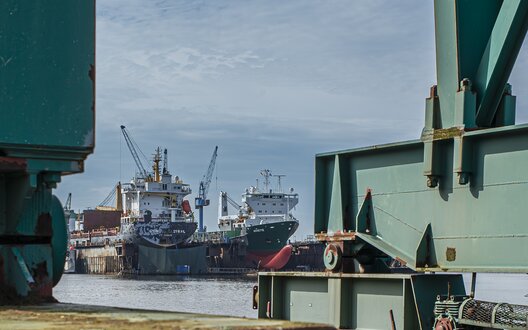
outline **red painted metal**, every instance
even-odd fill
[[[102,228],[106,229],[118,227],[120,226],[121,211],[92,210],[83,210],[84,222],[84,231],[98,230]]]
[[[288,244],[289,245],[284,246],[281,250],[276,253],[266,256],[260,258],[260,269],[268,269],[279,270],[283,268],[288,262],[291,256],[292,250],[292,245]]]
[[[191,211],[192,210],[190,204],[188,200],[184,200],[182,203],[182,210],[187,214],[189,214]]]

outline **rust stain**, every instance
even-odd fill
[[[52,234],[52,219],[50,214],[48,213],[43,213],[38,217],[37,224],[35,228],[35,234],[41,236],[51,236]]]
[[[47,271],[46,263],[45,261],[36,265],[36,267],[30,270],[35,281],[34,283],[29,284],[30,290],[28,296],[20,296],[15,287],[4,282],[4,273],[3,269],[4,265],[4,261],[0,255],[0,306],[7,305],[32,305],[46,303],[54,303],[58,302],[52,297],[52,282]],[[3,321],[0,315],[0,328],[2,329]]]
[[[33,286],[34,292],[37,296],[42,297],[52,297],[52,282],[49,276],[47,269],[47,265],[46,260],[42,262],[37,264],[36,267],[31,270],[33,278],[34,278],[35,282]]]
[[[9,157],[0,157],[0,172],[5,172],[22,171],[26,169],[27,164],[26,159]]]
[[[318,241],[330,242],[343,241],[351,240],[355,240],[356,232],[352,231],[348,231],[350,232],[337,232],[333,234],[329,234],[325,233],[316,234],[315,236]]]
[[[456,260],[456,249],[452,247],[447,247],[446,252],[446,260],[451,262]]]
[[[407,263],[405,263],[407,262],[398,257],[396,257],[395,260],[398,261],[401,265],[402,266],[406,266]]]
[[[448,139],[452,138],[462,136],[465,130],[455,127],[452,128],[442,129],[435,129],[433,132],[433,141],[440,140]]]

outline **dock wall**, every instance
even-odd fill
[[[115,246],[105,246],[101,247],[93,247],[77,248],[77,253],[75,263],[75,269],[76,273],[87,274],[118,274],[122,269],[122,257],[116,252],[118,252]]]

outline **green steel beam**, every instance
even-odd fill
[[[528,272],[528,255],[517,251],[528,251],[528,223],[523,219],[528,210],[524,198],[528,193],[528,177],[525,169],[528,164],[528,125],[513,126],[515,119],[515,99],[507,82],[528,28],[528,0],[435,0],[435,13],[438,85],[433,87],[426,103],[425,125],[421,140],[317,155],[316,160],[316,188],[315,231],[319,238],[328,241],[343,241],[336,233],[353,231],[356,239],[342,244],[344,257],[362,258],[367,265],[375,258],[386,255],[401,261],[413,269],[427,271],[514,272]],[[378,253],[367,252],[372,258],[366,259],[361,254],[362,246],[375,248]]]
[[[441,113],[440,118],[439,128],[448,128],[456,126],[465,126],[470,128],[474,126],[484,127],[501,126],[501,123],[494,123],[494,118],[506,88],[506,84],[524,39],[528,26],[528,2],[521,0],[435,0],[435,7],[436,51],[439,107]],[[473,85],[473,92],[476,97],[476,109],[469,109],[455,105],[457,93],[461,91],[461,83],[463,79],[468,79]],[[476,118],[465,117],[458,112],[470,111],[477,112]]]
[[[342,262],[326,262],[328,273],[259,273],[259,317],[283,318],[291,320],[318,321],[342,328],[361,329],[390,329],[393,322],[397,329],[432,329],[436,295],[444,295],[448,301],[467,298],[461,275],[419,274],[388,274],[387,256],[414,270],[437,272],[528,272],[528,202],[528,125],[515,125],[515,99],[507,82],[527,30],[528,22],[528,0],[435,0],[435,18],[438,86],[433,86],[426,102],[425,125],[420,140],[319,154],[315,161],[315,219],[314,230],[318,239],[328,243],[324,256],[340,257]]]
[[[392,312],[396,329],[403,330],[429,329],[433,327],[432,319],[434,303],[438,294],[446,295],[450,287],[450,295],[465,295],[465,288],[461,275],[387,274],[346,274],[291,272],[260,272],[259,277],[259,296],[258,300],[259,318],[284,319],[294,321],[312,322],[326,324],[345,329],[391,329],[390,312]],[[270,315],[266,310],[272,310],[274,314]]]
[[[316,210],[315,227],[325,234],[327,224],[345,223],[338,212],[330,212],[333,200],[342,201],[341,209],[343,214],[349,211],[359,225],[346,228],[357,232],[357,241],[363,241],[392,257],[400,259],[413,269],[429,271],[496,272],[528,272],[528,255],[523,251],[528,251],[528,223],[524,220],[528,211],[528,177],[525,166],[528,162],[528,124],[468,132],[463,137],[472,166],[472,175],[468,184],[460,184],[456,174],[456,142],[452,139],[443,141],[440,149],[439,184],[434,189],[423,185],[422,171],[424,152],[424,143],[416,141],[316,155],[316,191],[332,191],[331,197],[321,199],[321,195],[316,195]],[[347,172],[350,179],[339,188],[328,189],[336,184],[335,175],[331,169],[336,157],[346,160],[339,167],[340,173]],[[369,189],[371,191],[370,231],[360,224],[366,222],[366,213],[360,210]]]
[[[493,120],[498,107],[507,82],[524,39],[528,28],[528,2],[524,0],[509,0],[504,2],[499,12],[485,50],[482,56],[478,70],[474,79],[474,83],[477,90],[477,101],[479,105],[476,120],[478,126],[487,127],[492,126]]]

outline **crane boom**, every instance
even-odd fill
[[[242,207],[237,203],[226,193],[225,192],[226,200],[227,200],[229,204],[231,204],[234,208],[239,209]]]
[[[65,211],[67,211],[71,210],[71,205],[72,193],[69,193],[65,204],[63,208],[64,208]]]
[[[206,200],[211,180],[212,180],[212,176],[216,162],[218,146],[216,146],[212,155],[210,163],[206,173],[203,177],[201,182],[200,183],[199,196]]]
[[[136,149],[135,143],[133,141],[130,137],[126,128],[124,125],[120,125],[121,129],[127,145],[129,149],[137,167],[140,173],[145,179],[148,177],[148,173],[143,165]]]
[[[203,207],[209,205],[209,200],[207,199],[207,195],[216,163],[217,154],[218,146],[216,146],[213,153],[207,170],[199,184],[199,191],[198,195],[195,199],[195,208],[199,210],[199,232],[203,232]]]
[[[105,207],[110,205],[115,199],[116,195],[116,190],[114,185],[111,190],[107,196],[105,198],[98,206],[99,207]]]

